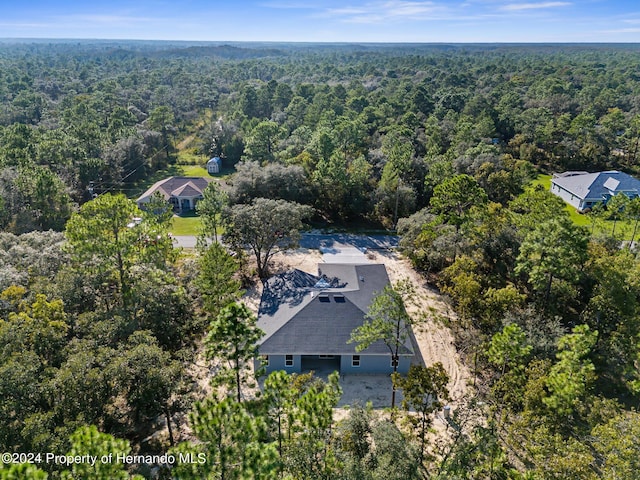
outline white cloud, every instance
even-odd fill
[[[417,15],[430,14],[442,9],[436,6],[433,2],[423,2],[401,1],[390,1],[383,4],[383,9],[388,13],[395,16],[407,16],[411,17]]]
[[[158,22],[156,20],[144,17],[115,15],[87,14],[71,14],[43,17],[34,22],[17,21],[13,22],[0,22],[0,28],[6,31],[7,36],[27,36],[44,34],[52,37],[89,37],[92,33],[100,36],[111,30],[120,30],[124,33],[126,29],[137,28],[143,25],[148,25]]]
[[[430,1],[418,1],[391,0],[384,2],[378,2],[368,3],[358,6],[350,5],[340,8],[330,8],[325,10],[320,16],[325,16],[337,18],[342,21],[348,23],[383,23],[391,21],[396,21],[407,20],[412,21],[441,19],[445,17],[452,18],[448,8]]]
[[[18,29],[27,28],[42,28],[48,26],[47,24],[43,23],[34,23],[18,22],[12,23],[14,22],[0,22],[0,28],[14,28]]]
[[[307,10],[312,10],[318,8],[315,6],[307,2],[285,1],[270,1],[268,2],[260,3],[259,6],[276,9],[284,9]]]
[[[87,14],[75,14],[71,15],[58,17],[60,21],[72,23],[78,23],[98,25],[132,25],[151,22],[157,20],[147,17],[143,17],[120,15]]]
[[[626,33],[640,33],[640,28],[620,28],[622,29],[618,29],[602,31],[601,33],[613,34]]]
[[[532,10],[553,8],[564,7],[572,4],[569,2],[541,2],[539,3],[514,3],[503,5],[499,10],[510,11],[517,11]]]

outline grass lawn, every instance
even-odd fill
[[[581,214],[572,206],[567,203],[565,207],[575,225],[587,227],[591,232],[592,222],[589,214]],[[634,222],[630,221],[618,221],[616,225],[616,237],[620,236],[625,240],[630,240],[632,235]],[[594,234],[606,234],[610,235],[613,229],[613,221],[609,220],[598,220],[596,225]],[[551,181],[551,175],[540,174],[536,179],[532,181],[532,185],[542,185],[548,191],[550,191]]]
[[[182,176],[206,177],[210,177],[210,176],[205,167],[209,158],[207,156],[196,154],[193,148],[179,151],[177,157],[177,163],[176,167],[180,171]]]
[[[205,164],[210,159],[206,155],[198,154],[195,148],[184,148],[178,150],[177,157],[178,163],[182,164],[195,165]]]
[[[173,176],[201,177],[212,178],[206,169],[207,156],[197,154],[195,148],[187,148],[193,139],[191,136],[179,149],[177,156],[177,163],[168,166],[166,169],[158,171],[148,178],[134,185],[129,189],[128,194],[131,198],[135,198],[139,196],[157,181]],[[199,235],[201,226],[201,220],[194,211],[183,215],[174,215],[170,229],[170,233],[177,236],[184,236]],[[216,175],[216,177],[223,177],[234,172],[233,166],[223,166],[222,175]]]
[[[550,175],[543,174],[539,174],[537,178],[530,183],[533,185],[542,185],[546,190],[550,190],[552,176]]]
[[[172,225],[170,231],[173,235],[180,236],[185,236],[198,235],[200,232],[201,221],[199,216],[174,216],[172,221]]]
[[[194,212],[190,212],[183,215],[173,215],[172,225],[169,232],[178,236],[196,236],[200,234],[201,222],[201,218]],[[218,235],[222,235],[224,232],[224,228],[218,225],[217,231]]]
[[[177,168],[182,172],[182,176],[195,177],[210,177],[210,176],[205,167],[194,165],[177,165]]]
[[[127,195],[134,200],[145,192],[150,187],[155,183],[168,177],[182,175],[181,171],[177,165],[171,165],[163,170],[156,171],[150,176],[143,180],[141,180],[130,186],[127,191]]]

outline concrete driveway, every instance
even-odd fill
[[[369,261],[366,255],[366,249],[338,243],[333,243],[331,247],[320,246],[319,250],[322,254],[324,263],[344,263],[348,264],[369,263]]]

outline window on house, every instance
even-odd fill
[[[352,358],[352,367],[359,367],[360,365],[360,355],[353,355]]]
[[[262,355],[261,357],[261,361],[263,366],[269,366],[269,355]]]
[[[285,358],[285,367],[292,367],[293,365],[293,355],[286,355]]]
[[[319,359],[333,359],[334,357],[334,355],[319,355]]]

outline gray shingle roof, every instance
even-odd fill
[[[298,270],[294,270],[272,277],[265,283],[258,316],[258,327],[266,332],[260,342],[259,353],[268,355],[287,354],[316,355],[389,354],[389,348],[381,341],[376,342],[362,352],[356,352],[354,343],[348,343],[352,331],[364,323],[367,310],[372,300],[389,282],[385,266],[381,264],[353,265],[344,264],[320,264],[318,276]],[[414,353],[408,340],[401,353],[409,355]]]
[[[623,172],[617,171],[605,171],[596,173],[568,172],[555,176],[552,180],[552,182],[582,199],[605,200],[607,195],[614,195],[621,192],[625,192],[638,195],[640,194],[640,181],[629,175]]]

